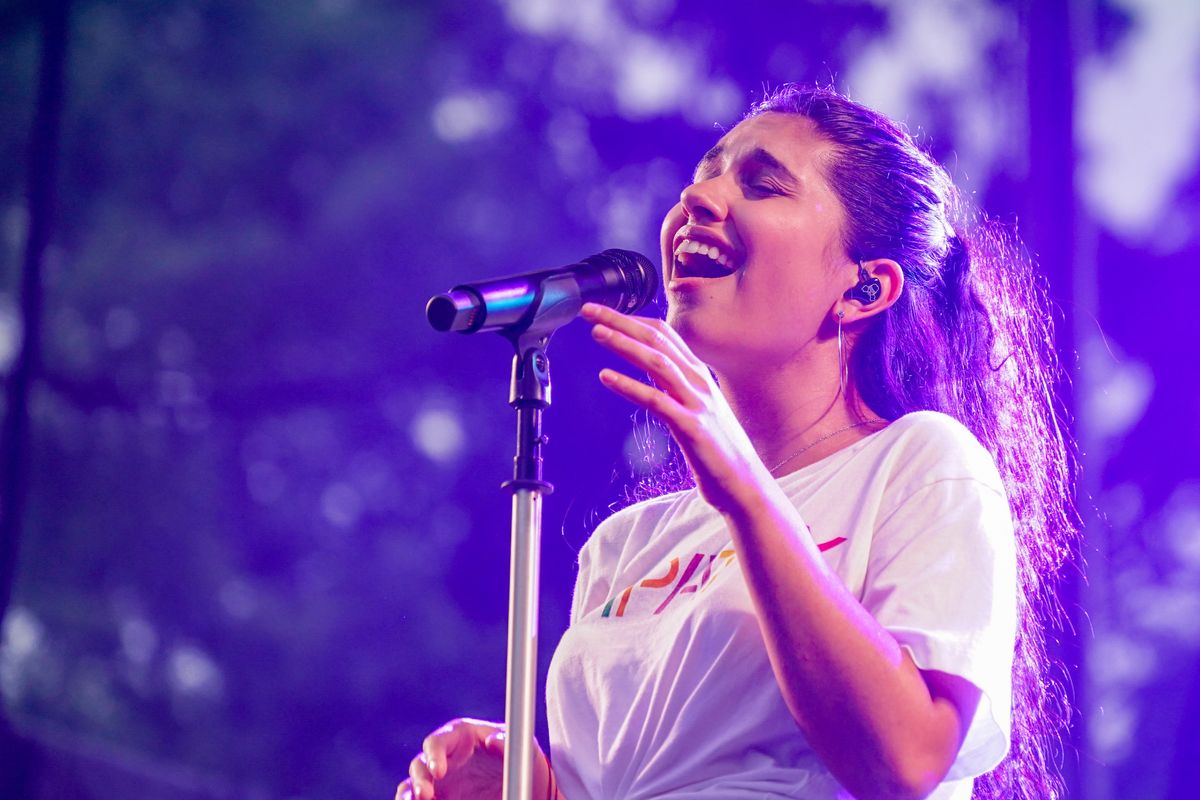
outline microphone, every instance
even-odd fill
[[[658,291],[660,280],[657,270],[645,256],[629,250],[609,249],[571,265],[455,286],[449,292],[432,297],[426,305],[426,316],[433,328],[440,331],[455,331],[466,334],[487,331],[518,334],[530,331],[548,333],[574,319],[584,302],[597,302],[627,314],[642,308]]]

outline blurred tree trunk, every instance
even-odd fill
[[[28,232],[19,285],[22,336],[19,353],[6,386],[0,501],[0,622],[4,619],[12,593],[28,476],[30,387],[38,368],[42,310],[42,263],[55,215],[55,182],[63,98],[69,10],[69,0],[49,0],[41,7],[42,49],[36,105],[29,145],[28,190]],[[0,764],[0,797],[18,797],[35,763],[27,745],[17,740],[7,720],[3,699],[0,695],[0,751],[7,755]]]

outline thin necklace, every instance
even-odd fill
[[[817,439],[797,451],[793,453],[770,469],[769,472],[772,474],[781,467],[798,457],[805,452],[815,446],[839,434],[861,426],[877,423],[885,424],[883,419],[875,418],[873,419],[865,420],[840,428]]]

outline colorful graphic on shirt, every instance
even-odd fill
[[[672,557],[664,575],[646,578],[628,586],[616,596],[610,598],[603,608],[602,617],[624,617],[631,596],[635,589],[662,590],[674,584],[669,593],[652,613],[656,615],[662,613],[673,600],[682,594],[696,593],[710,586],[713,578],[736,559],[735,549],[724,549],[714,554],[693,553],[681,573],[681,557]],[[825,552],[847,541],[846,537],[837,537],[817,545],[820,552]],[[703,563],[704,570],[696,584],[689,582]],[[616,602],[615,616],[612,608]]]

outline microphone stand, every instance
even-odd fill
[[[519,319],[504,324],[499,332],[515,346],[508,402],[517,412],[517,441],[513,478],[502,485],[512,493],[511,543],[505,724],[506,740],[503,769],[503,800],[532,800],[534,755],[534,727],[538,645],[538,612],[542,497],[551,493],[554,487],[543,479],[542,447],[549,441],[542,433],[542,411],[551,404],[549,361],[545,351],[552,332],[574,319],[581,309],[583,293],[574,272],[567,270],[538,277],[532,298],[521,297],[521,303],[515,305],[526,309]],[[645,257],[628,251],[610,250],[592,258],[618,268],[627,291],[614,297],[628,314],[641,306],[658,287],[658,276]],[[483,328],[485,318],[473,318],[480,308],[467,308],[468,294],[480,302],[479,291],[467,286],[454,297],[456,291],[433,298],[425,309],[432,325],[442,331],[454,327],[467,334]],[[509,286],[506,297],[498,296],[497,314],[502,320],[513,307],[513,289]],[[522,284],[515,288],[521,295],[529,289]],[[466,324],[460,325],[462,314],[469,312]],[[594,283],[597,275],[583,276]],[[606,284],[615,278],[601,276]]]
[[[551,404],[549,361],[545,351],[551,333],[577,316],[581,305],[573,277],[557,276],[542,282],[539,300],[531,306],[541,311],[524,330],[504,334],[515,346],[508,402],[517,412],[517,439],[513,478],[502,486],[512,492],[511,548],[505,721],[507,734],[503,769],[503,800],[532,800],[538,637],[538,614],[542,497],[551,493],[554,487],[543,479],[542,448],[549,440],[542,432],[542,411]]]
[[[548,440],[541,432],[542,411],[551,403],[551,389],[548,358],[544,350],[548,336],[528,341],[523,338],[516,343],[518,352],[513,358],[509,403],[517,412],[517,443],[513,479],[502,485],[512,492],[511,549],[507,662],[506,724],[507,736],[504,758],[504,800],[531,800],[533,787],[535,695],[536,689],[538,645],[538,613],[542,496],[553,492],[553,486],[543,479],[541,449]]]

